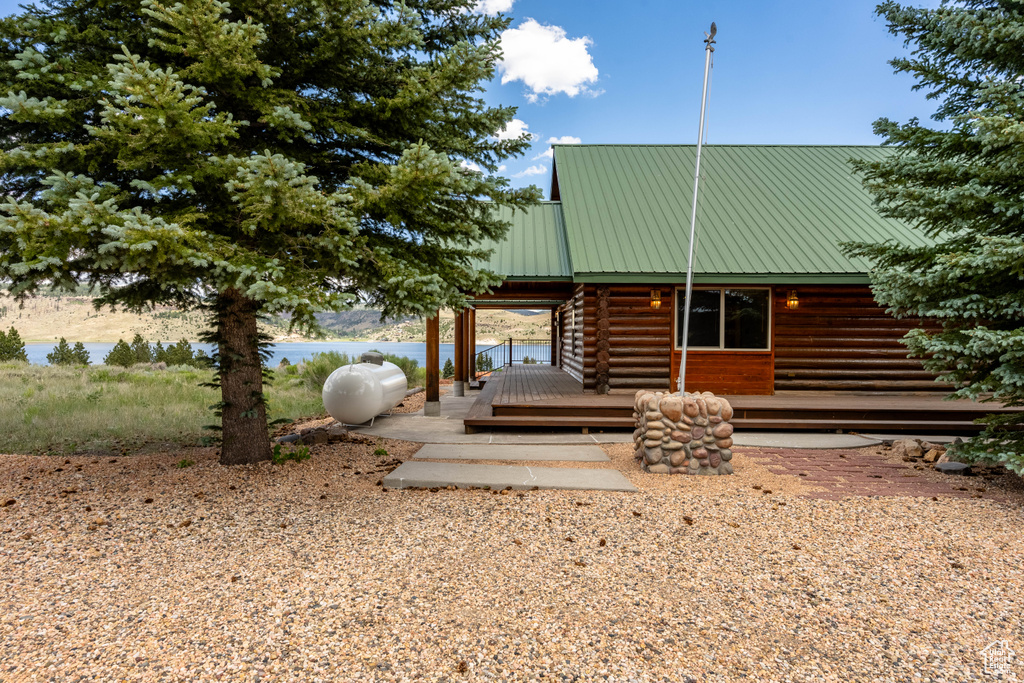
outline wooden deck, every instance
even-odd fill
[[[934,393],[788,391],[769,396],[727,395],[734,410],[736,428],[823,431],[855,431],[972,434],[982,429],[972,421],[985,414],[1015,410],[992,404],[980,404],[967,401],[945,401]],[[498,428],[563,428],[634,429],[632,414],[634,392],[607,395],[585,394],[581,383],[560,370],[547,365],[513,365],[493,374],[464,421],[467,432]]]

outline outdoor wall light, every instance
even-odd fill
[[[788,293],[786,303],[787,308],[791,309],[795,309],[799,306],[799,301],[796,290],[790,290]]]
[[[657,309],[661,307],[661,294],[660,290],[652,289],[650,296],[650,304],[651,308]]]

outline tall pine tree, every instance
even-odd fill
[[[474,13],[475,0],[284,0],[277,2],[190,0],[167,5],[155,0],[48,0],[0,22],[0,180],[7,203],[0,205],[0,276],[15,296],[28,296],[44,285],[71,290],[83,282],[96,288],[96,304],[140,309],[161,302],[210,312],[222,400],[222,464],[244,463],[269,458],[258,318],[287,311],[299,330],[315,330],[317,311],[344,309],[359,300],[392,316],[464,307],[466,293],[480,292],[498,281],[493,274],[472,268],[482,238],[500,239],[507,227],[490,208],[496,205],[525,207],[537,199],[537,190],[514,190],[496,173],[501,161],[527,150],[529,135],[507,141],[494,137],[514,115],[514,108],[487,106],[478,93],[494,74],[499,36],[509,19]]]
[[[943,3],[938,9],[920,9],[886,1],[877,8],[892,33],[905,38],[911,55],[890,62],[897,72],[914,75],[917,88],[940,102],[931,127],[915,119],[903,124],[880,118],[873,127],[896,152],[884,161],[855,163],[881,214],[903,220],[930,237],[931,246],[914,248],[892,243],[846,245],[850,254],[867,256],[876,264],[872,275],[875,298],[897,316],[920,316],[941,322],[941,331],[915,330],[905,338],[909,349],[953,388],[952,397],[999,401],[1011,406],[1024,406],[1024,4],[1018,0],[964,0]],[[1024,474],[1024,432],[1011,429],[1024,423],[1024,415],[989,416],[986,431],[956,450],[958,455],[968,460],[1002,462],[1017,473]]]

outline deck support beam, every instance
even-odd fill
[[[424,416],[440,417],[439,386],[439,316],[436,314],[426,320],[426,401],[424,407]]]
[[[466,378],[466,346],[465,323],[465,311],[460,311],[455,315],[454,328],[454,344],[455,348],[453,392],[453,396],[459,397],[464,396],[464,385]]]
[[[550,356],[550,363],[552,367],[558,367],[558,339],[559,335],[558,322],[558,315],[557,308],[551,307],[550,334],[551,343]]]
[[[476,370],[476,315],[476,308],[469,308],[466,318],[466,340],[467,354],[466,359],[467,381],[476,381],[477,377]]]

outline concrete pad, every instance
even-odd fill
[[[585,462],[608,462],[609,459],[602,449],[596,445],[502,445],[446,445],[427,444],[413,456],[418,459],[488,460],[523,461],[562,461]]]
[[[882,440],[857,434],[843,434],[812,432],[756,432],[737,429],[732,435],[734,446],[759,447],[773,447],[803,449],[837,449],[866,447],[879,445]]]
[[[466,435],[462,419],[429,418],[418,414],[397,414],[378,418],[373,426],[366,425],[355,428],[351,431],[367,435],[426,443],[469,444],[579,444],[632,442],[631,433],[599,433],[583,434],[579,432],[537,432],[533,431],[513,432],[482,432]]]
[[[431,462],[407,461],[385,477],[383,487],[397,489],[412,487],[444,487],[454,485],[460,488],[485,487],[495,490],[511,487],[516,490],[545,489],[637,492],[636,488],[616,469],[578,469],[443,463]]]
[[[517,432],[509,431],[495,431],[489,432],[491,444],[519,445],[530,444],[550,444],[554,445],[561,444],[594,444],[600,442],[589,434],[582,434],[581,430],[569,431],[558,431],[546,432],[529,430]]]

